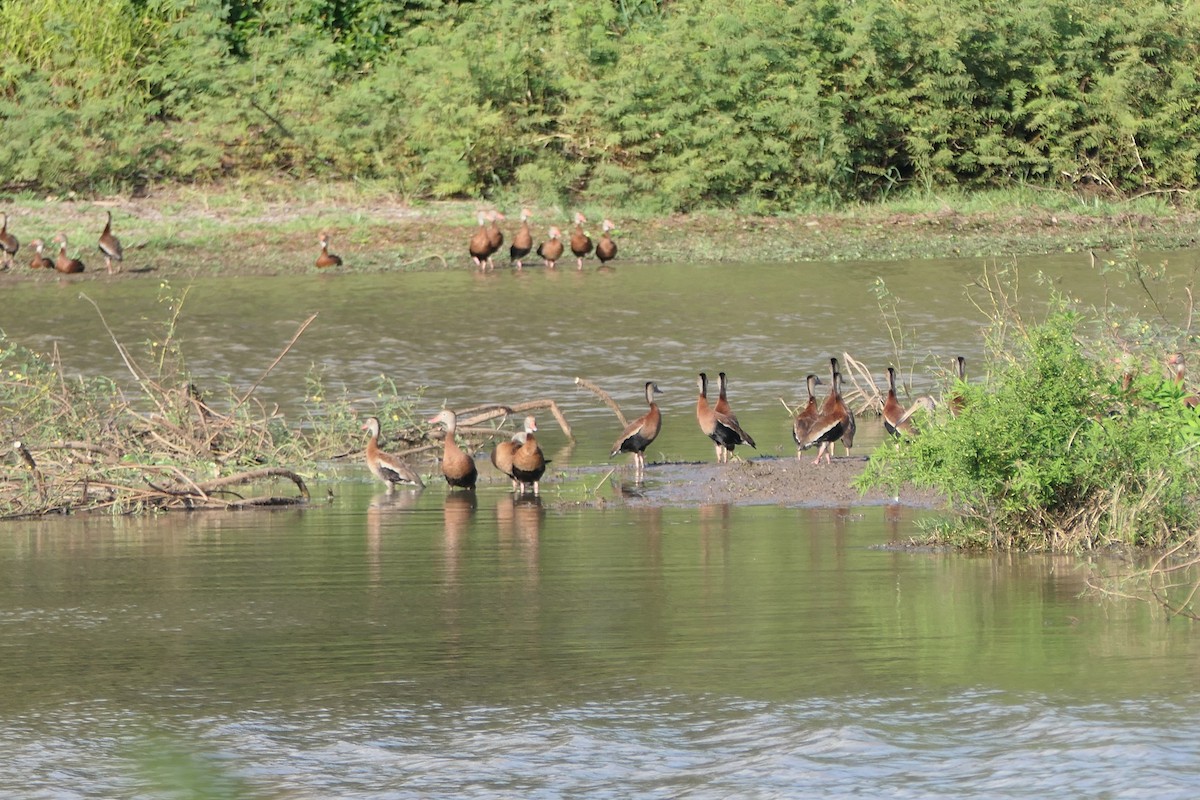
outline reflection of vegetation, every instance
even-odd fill
[[[1006,3],[802,0],[782,5],[774,0],[575,0],[456,2],[401,0],[18,0],[0,5],[0,32],[12,52],[0,69],[1,171],[11,186],[97,190],[165,181],[193,181],[256,174],[385,181],[406,197],[521,196],[546,200],[583,196],[608,205],[642,205],[654,209],[740,206],[749,211],[888,197],[909,186],[926,193],[953,186],[1072,185],[1092,196],[1193,189],[1200,180],[1193,62],[1200,20],[1158,0],[1105,4],[1075,0]]]
[[[939,533],[954,544],[1017,549],[1080,550],[1115,544],[1161,546],[1191,538],[1200,522],[1200,482],[1196,454],[1200,439],[1200,415],[1186,403],[1184,385],[1163,376],[1162,362],[1176,340],[1164,341],[1170,324],[1164,319],[1154,326],[1123,326],[1106,310],[1107,325],[1059,300],[1045,321],[1027,325],[996,276],[986,281],[993,324],[989,338],[990,370],[985,381],[956,387],[966,400],[963,410],[952,419],[947,412],[923,425],[920,435],[898,449],[884,446],[874,455],[863,479],[864,486],[908,481],[943,491],[960,514]],[[1146,272],[1133,265],[1136,281]]]

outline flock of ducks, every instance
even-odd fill
[[[53,269],[61,273],[79,273],[85,271],[85,264],[81,259],[70,257],[67,252],[68,242],[66,234],[59,232],[52,241],[60,246],[57,255],[53,260],[45,254],[45,243],[41,238],[32,240],[28,245],[34,251],[29,266],[34,269]],[[112,232],[112,212],[106,212],[106,222],[97,242],[98,248],[105,259],[106,271],[110,274],[114,273],[113,262],[123,262],[123,249],[120,242]],[[3,269],[10,269],[15,266],[17,253],[20,249],[20,243],[16,236],[8,231],[8,215],[0,211],[0,251],[3,257]],[[115,271],[120,271],[119,265]]]
[[[577,269],[582,270],[584,258],[594,253],[602,266],[616,257],[618,247],[611,234],[615,229],[614,223],[607,218],[602,221],[602,233],[595,243],[585,229],[586,217],[578,211],[574,216],[574,227],[565,245],[561,231],[556,225],[549,228],[546,240],[534,247],[532,230],[529,223],[533,213],[527,208],[522,208],[520,216],[520,226],[513,237],[509,249],[510,262],[518,270],[522,270],[527,256],[534,251],[547,269],[554,269],[568,247],[576,259]],[[506,218],[502,212],[496,210],[477,213],[478,228],[469,239],[468,250],[475,268],[484,272],[495,270],[495,256],[503,246],[505,238],[499,222]],[[342,265],[343,259],[329,251],[330,235],[323,231],[319,237],[320,251],[315,263],[319,269]]]
[[[533,249],[533,237],[529,222],[533,214],[526,208],[521,210],[520,225],[509,248],[510,261],[519,270],[523,269],[525,259],[531,251],[541,258],[546,269],[555,269],[568,245],[577,262],[577,269],[582,270],[584,258],[594,252],[601,265],[615,258],[617,253],[617,245],[610,235],[616,226],[608,219],[602,220],[602,233],[598,242],[594,243],[583,227],[587,220],[582,213],[576,212],[574,216],[575,226],[566,245],[562,240],[562,233],[558,227],[552,225],[548,231],[548,238]],[[493,256],[503,247],[504,235],[498,223],[506,217],[498,211],[482,212],[477,214],[478,228],[469,240],[468,249],[476,268],[483,271],[493,270],[495,266]]]
[[[565,246],[559,227],[550,227],[547,239],[539,244],[535,251],[547,268],[554,269],[568,246],[577,261],[577,268],[582,270],[584,258],[594,253],[602,266],[616,257],[617,245],[610,234],[616,228],[609,219],[603,220],[601,237],[594,243],[583,227],[587,220],[581,212],[574,215],[575,226]],[[504,244],[504,235],[498,223],[506,217],[499,211],[478,213],[479,228],[469,240],[468,249],[476,268],[485,271],[495,269],[494,256]],[[65,233],[59,232],[51,242],[60,246],[56,258],[47,257],[45,242],[39,238],[28,243],[33,252],[29,267],[35,269],[53,269],[61,273],[81,273],[87,268],[82,260],[68,256],[68,241]],[[524,259],[533,251],[533,237],[529,224],[532,214],[528,209],[521,209],[521,226],[514,236],[509,249],[510,258],[518,270],[523,269]],[[119,265],[123,260],[123,247],[112,231],[112,213],[106,211],[106,222],[97,243],[109,274],[114,273],[114,261]],[[3,260],[3,269],[10,269],[15,265],[21,242],[8,229],[8,214],[0,211],[0,256]],[[321,232],[318,238],[319,252],[314,265],[320,269],[341,266],[344,259],[330,251],[331,237],[328,232]]]
[[[806,376],[808,403],[792,418],[797,460],[802,460],[804,451],[817,446],[816,465],[831,463],[834,444],[840,440],[849,456],[856,430],[855,414],[841,396],[841,376],[837,358],[830,358],[830,393],[818,404],[814,388],[823,382],[815,373]],[[741,427],[727,397],[727,378],[724,372],[718,373],[718,399],[711,405],[708,398],[708,375],[702,371],[697,378],[696,418],[701,431],[714,442],[717,463],[727,463],[738,444],[757,449],[754,439]],[[522,432],[496,445],[491,455],[491,463],[511,480],[513,493],[539,495],[539,484],[548,463],[536,439],[537,423],[532,415],[525,418]],[[645,452],[661,431],[662,415],[654,396],[663,392],[653,380],[643,384],[648,411],[625,427],[611,448],[610,458],[627,452],[633,455],[636,479],[641,480],[645,467]],[[445,410],[426,421],[446,428],[440,470],[449,487],[474,491],[479,474],[474,460],[455,440],[457,417],[452,410]],[[417,472],[400,458],[379,449],[380,422],[371,416],[361,428],[369,433],[365,459],[371,472],[387,485],[389,495],[397,485],[424,488],[424,484]],[[902,407],[895,392],[895,369],[888,367],[888,389],[881,412],[885,431],[895,437],[910,437],[916,433],[912,418],[919,410],[933,411],[937,402],[929,395],[920,396],[909,408]],[[965,359],[959,356],[954,364],[958,379],[965,382]],[[956,392],[949,399],[951,413],[961,410],[962,398]]]
[[[534,251],[547,269],[555,269],[568,246],[577,263],[577,269],[582,270],[584,258],[594,253],[602,266],[616,257],[618,247],[611,234],[616,228],[609,218],[602,221],[602,233],[595,243],[585,229],[586,217],[578,211],[574,216],[575,227],[564,245],[561,230],[556,226],[550,226],[546,239],[534,249],[532,228],[528,225],[533,213],[525,207],[520,213],[520,225],[509,246],[509,259],[517,270],[522,270],[527,256]],[[506,218],[503,213],[494,210],[489,212],[480,211],[477,215],[478,228],[469,239],[468,251],[476,268],[481,271],[495,270],[495,256],[501,249],[505,240],[504,233],[498,223]],[[340,266],[343,262],[341,258],[329,251],[330,235],[323,231],[319,238],[320,251],[315,263],[318,268]]]

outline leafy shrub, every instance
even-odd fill
[[[1188,536],[1200,521],[1195,502],[1200,493],[1195,454],[1200,438],[1200,415],[1183,403],[1183,388],[1147,370],[1139,379],[1119,373],[1110,360],[1098,356],[1105,348],[1085,345],[1087,327],[1080,315],[1059,306],[1044,322],[1024,330],[1006,353],[995,352],[987,382],[955,386],[966,403],[956,418],[944,412],[923,426],[918,436],[899,447],[883,446],[873,455],[861,485],[891,485],[905,482],[942,491],[959,516],[941,529],[941,535],[953,543],[1007,549],[1072,550],[1118,544],[1159,546]]]

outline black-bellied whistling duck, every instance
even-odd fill
[[[517,434],[508,441],[503,441],[497,444],[491,455],[491,462],[497,469],[510,478],[513,492],[518,490],[519,481],[514,477],[512,469],[513,457],[516,451],[525,441],[528,435],[536,430],[536,419],[531,415],[525,418],[523,425],[523,432]]]
[[[554,269],[557,261],[562,255],[564,250],[564,246],[561,240],[561,231],[556,227],[551,227],[548,233],[549,239],[541,243],[538,247],[536,252],[539,257],[543,258],[545,266],[550,269]]]
[[[898,436],[897,424],[906,411],[899,401],[895,389],[895,369],[889,365],[887,369],[888,377],[888,391],[883,405],[882,414],[883,424],[886,432],[891,435]]]
[[[848,452],[852,444],[855,427],[854,415],[842,399],[840,392],[840,375],[836,358],[831,358],[831,386],[830,393],[822,405],[819,415],[810,428],[801,447],[806,449],[814,444],[818,444],[818,454],[813,463],[818,465],[824,456],[826,464],[830,464],[835,441],[841,439]]]
[[[112,261],[123,262],[123,251],[120,241],[111,233],[112,221],[112,213],[108,210],[106,224],[98,240],[98,246],[105,258],[106,270],[109,274],[113,273]]]
[[[947,405],[952,416],[956,416],[962,411],[965,406],[965,399],[962,393],[962,386],[966,381],[965,358],[961,356],[956,356],[953,366],[956,377],[956,384],[952,389]]]
[[[738,444],[746,444],[756,448],[754,441],[741,429],[736,420],[726,414],[718,412],[715,408],[709,405],[707,398],[707,375],[699,372],[698,379],[699,392],[696,409],[697,420],[703,433],[713,440],[718,463],[726,463],[730,454]]]
[[[55,269],[61,273],[79,273],[84,271],[85,265],[81,260],[70,258],[67,254],[68,241],[65,233],[58,233],[53,241],[60,244],[60,248],[55,260]]]
[[[44,255],[44,242],[40,239],[36,239],[30,242],[30,244],[34,251],[30,264],[30,268],[35,269],[50,269],[54,268],[54,262],[49,258]]]
[[[532,234],[528,222],[532,215],[528,209],[522,208],[520,216],[521,224],[510,246],[510,260],[516,262],[516,268],[520,271],[523,267],[523,259],[532,251]]]
[[[731,409],[727,397],[727,378],[725,372],[719,372],[718,377],[718,389],[719,391],[718,400],[714,407],[717,414],[727,416],[732,423],[740,428],[740,424]],[[755,446],[753,441],[748,435],[742,432],[746,439],[746,443]]]
[[[539,496],[539,484],[546,468],[546,461],[534,434],[537,429],[535,421],[530,417],[526,423],[526,431],[524,441],[513,453],[512,460],[512,477],[520,483],[523,491],[531,484],[534,496]]]
[[[1168,364],[1172,369],[1174,381],[1181,390],[1185,390],[1185,367],[1183,353],[1175,353],[1168,357]],[[1183,401],[1186,407],[1191,408],[1196,408],[1200,403],[1200,395],[1192,394],[1184,397]]]
[[[602,265],[616,257],[617,251],[617,244],[611,237],[610,232],[615,229],[614,225],[609,219],[604,219],[602,223],[602,233],[601,237],[597,243],[595,249],[596,256]]]
[[[396,484],[424,488],[424,484],[419,475],[397,456],[384,452],[379,448],[380,422],[377,417],[368,417],[361,429],[368,432],[369,438],[366,449],[366,462],[370,472],[387,485],[387,493],[391,495]]]
[[[330,235],[326,232],[322,232],[319,236],[320,253],[316,259],[315,266],[319,268],[325,268],[337,266],[341,266],[343,262],[342,258],[335,254],[329,253]]]
[[[803,444],[812,425],[819,416],[819,407],[816,400],[815,387],[822,382],[816,374],[807,374],[806,379],[806,386],[808,394],[808,401],[806,405],[793,419],[793,439],[797,446],[797,459],[800,461],[802,450],[806,448]]]
[[[439,423],[445,426],[446,431],[441,462],[441,471],[446,481],[451,487],[469,489],[474,489],[477,481],[477,468],[471,456],[462,450],[455,440],[457,418],[453,411],[446,409],[427,421],[435,424]]]
[[[635,464],[635,472],[639,474],[643,472],[645,467],[645,459],[644,452],[660,432],[662,415],[652,396],[662,393],[656,383],[649,381],[645,383],[645,396],[649,409],[647,413],[627,425],[612,447],[610,457],[614,457],[623,452],[633,452]]]
[[[485,223],[487,219],[485,212],[481,211],[477,213],[478,227],[469,240],[469,252],[477,269],[485,269],[487,261],[491,254],[489,234]]]
[[[918,431],[913,423],[912,419],[916,413],[922,410],[933,413],[937,405],[935,399],[927,394],[917,397],[911,406],[903,411],[896,421],[895,428],[897,437],[913,437]]]
[[[488,215],[491,222],[491,226],[487,229],[489,250],[486,261],[487,270],[494,269],[494,264],[493,255],[502,247],[504,240],[504,235],[499,225],[499,221],[504,220],[505,216],[499,212],[494,210]]]
[[[570,247],[572,252],[577,258],[578,269],[582,269],[584,257],[591,253],[593,246],[592,240],[586,233],[583,228],[586,219],[582,213],[576,212],[574,219],[575,223],[575,227],[570,238]]]
[[[11,233],[7,229],[7,222],[8,218],[7,213],[0,213],[2,217],[3,221],[0,225],[0,248],[4,255],[4,264],[5,268],[11,267],[15,262],[15,256],[19,250],[20,246],[18,239]]]

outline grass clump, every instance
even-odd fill
[[[955,417],[945,407],[921,425],[919,434],[907,442],[879,447],[859,481],[862,488],[908,483],[941,491],[957,514],[934,528],[934,539],[957,546],[1024,550],[1077,551],[1115,545],[1160,547],[1188,538],[1200,523],[1196,500],[1200,493],[1196,454],[1200,439],[1200,414],[1187,404],[1182,383],[1164,376],[1155,356],[1114,358],[1111,343],[1091,333],[1102,328],[1060,300],[1042,322],[1027,327],[1012,319],[1003,320],[1003,336],[994,336],[990,367],[984,383],[957,384],[952,390],[964,401]]]

